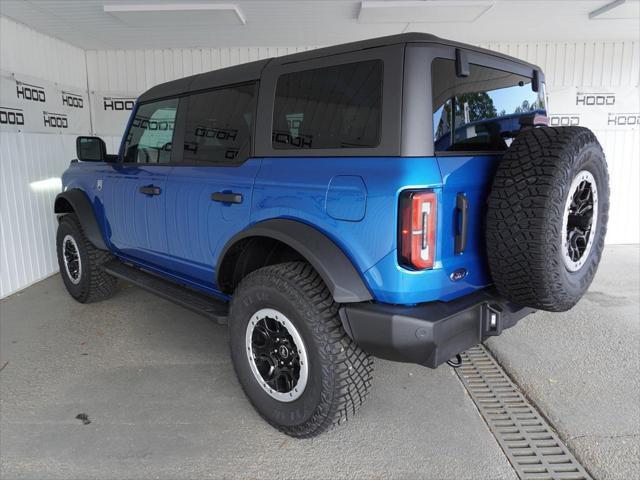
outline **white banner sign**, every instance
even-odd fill
[[[123,135],[128,121],[136,101],[137,95],[129,93],[99,92],[92,91],[90,95],[91,107],[93,115],[93,129],[98,135],[111,136],[119,136]]]
[[[587,127],[593,130],[614,129],[640,129],[640,96],[638,87],[630,87],[618,87],[603,89],[587,87],[573,87],[550,89],[548,93],[549,103],[549,118],[551,126],[557,126],[578,125]]]
[[[90,117],[87,93],[80,89],[62,86],[56,83],[21,75],[16,75],[0,70],[0,131],[18,131],[44,133],[89,134],[90,128]]]

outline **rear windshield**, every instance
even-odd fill
[[[470,75],[466,77],[457,77],[455,69],[455,61],[439,58],[432,61],[433,129],[435,151],[505,151],[520,129],[534,124],[536,115],[545,115],[544,90],[541,83],[538,93],[533,91],[530,78],[512,73],[473,64],[470,64]]]

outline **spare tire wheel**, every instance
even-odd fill
[[[514,303],[546,311],[566,311],[576,304],[588,288],[596,272],[603,250],[608,218],[609,200],[608,172],[604,153],[594,134],[584,127],[538,127],[521,133],[506,152],[497,169],[488,201],[486,228],[486,246],[490,271],[496,287],[501,294]]]

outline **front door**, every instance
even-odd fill
[[[124,149],[118,163],[113,165],[103,180],[102,198],[107,239],[116,251],[132,259],[159,265],[167,252],[167,239],[165,213],[167,176],[170,171],[174,129],[178,100],[170,99],[139,105],[126,134]]]

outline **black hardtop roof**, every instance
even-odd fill
[[[199,74],[156,85],[142,94],[138,99],[139,103],[183,94],[196,91],[232,84],[254,81],[259,79],[264,68],[272,59],[271,58],[242,64]]]
[[[145,102],[231,84],[243,83],[258,80],[267,65],[281,65],[362,50],[399,44],[416,43],[431,43],[462,48],[487,54],[525,65],[530,66],[532,70],[541,70],[536,66],[516,58],[493,51],[462,43],[448,40],[429,34],[412,32],[347,43],[251,62],[178,79],[155,86],[143,93],[139,98],[138,102]]]

